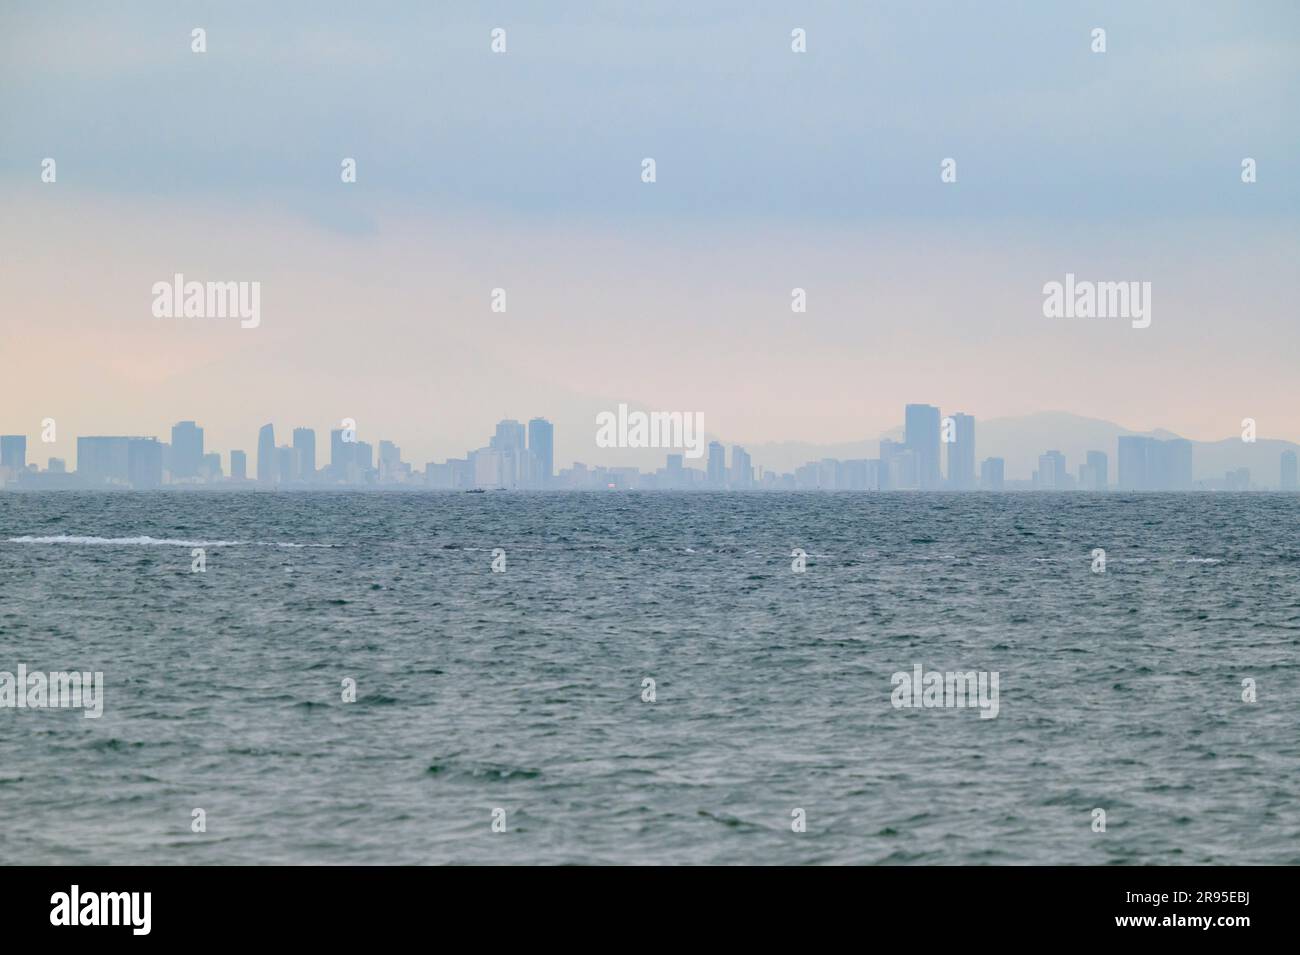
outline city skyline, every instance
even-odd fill
[[[1296,448],[1284,447],[1275,454],[1276,483],[1263,469],[1235,466],[1213,475],[1195,476],[1193,441],[1174,435],[1118,434],[1113,447],[1088,449],[1072,463],[1058,448],[1043,449],[1029,476],[1008,472],[1004,457],[978,455],[978,418],[963,411],[945,415],[938,406],[913,402],[904,407],[902,441],[882,434],[876,457],[817,457],[787,471],[763,467],[742,444],[710,440],[700,468],[690,467],[684,448],[666,449],[663,466],[650,472],[634,466],[600,463],[595,441],[590,462],[575,459],[569,467],[555,470],[555,425],[545,418],[499,420],[486,445],[465,451],[464,456],[419,464],[402,459],[402,447],[391,440],[363,441],[352,418],[328,430],[329,462],[318,467],[316,429],[302,425],[280,431],[292,443],[278,443],[274,421],[258,428],[252,473],[245,447],[221,451],[205,446],[205,429],[192,419],[172,424],[169,443],[148,435],[77,435],[75,469],[64,457],[48,456],[46,468],[27,460],[27,434],[0,434],[0,488],[47,489],[129,486],[135,489],[261,487],[293,489],[376,486],[439,490],[502,489],[537,490],[609,489],[676,490],[913,490],[920,491],[1085,490],[1089,491],[1296,490]],[[1256,443],[1253,420],[1243,420],[1242,443]]]

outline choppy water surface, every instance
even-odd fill
[[[103,670],[106,684],[102,719],[67,710],[0,709],[0,860],[39,863],[1300,863],[1300,686],[1300,497],[1276,495],[434,494],[0,494],[0,670]],[[1000,672],[999,716],[981,720],[976,709],[894,709],[890,675],[914,667]],[[791,548],[809,553],[806,574],[791,573]],[[193,547],[206,549],[207,573],[191,573]],[[191,833],[193,808],[207,810],[207,833]],[[1106,549],[1106,573],[1092,574],[1090,551]],[[1243,679],[1256,680],[1258,703],[1242,703]],[[792,809],[806,810],[807,832],[791,832]],[[493,809],[506,809],[507,833],[491,831]],[[356,679],[357,702],[341,702],[343,679]],[[1106,809],[1107,832],[1092,832],[1092,809]],[[506,572],[490,570],[495,547],[506,550]],[[641,701],[644,678],[656,680],[656,702]]]

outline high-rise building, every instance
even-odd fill
[[[1087,451],[1086,456],[1086,463],[1080,468],[1080,486],[1082,490],[1105,491],[1108,487],[1108,459],[1105,453],[1098,451]]]
[[[53,457],[48,458],[47,470],[51,473],[57,473],[61,474],[66,473],[66,463],[64,459]]]
[[[864,463],[865,465],[864,478],[864,485],[865,489],[874,491],[881,489],[881,475],[882,471],[881,462],[877,459],[867,459]]]
[[[504,419],[497,424],[495,434],[490,440],[489,447],[493,450],[503,451],[510,450],[524,450],[526,446],[524,424],[512,419]]]
[[[824,490],[835,490],[839,488],[839,482],[840,463],[837,459],[825,458],[816,464],[817,472],[817,487]]]
[[[981,489],[988,491],[1002,491],[1004,487],[1004,474],[1005,466],[1004,459],[995,457],[984,459],[981,465],[980,480]]]
[[[222,478],[222,470],[220,454],[216,452],[205,453],[200,466],[200,477],[205,481],[214,481]]]
[[[732,453],[732,462],[730,474],[730,483],[732,488],[744,490],[752,487],[753,479],[753,470],[751,458],[741,446],[733,446]]]
[[[172,480],[185,480],[198,478],[204,453],[204,431],[193,421],[182,421],[174,425],[171,430],[171,444],[169,466]]]
[[[903,446],[889,457],[887,466],[882,458],[882,468],[887,468],[886,486],[893,490],[913,490],[919,488],[919,459],[917,454],[913,449]]]
[[[949,443],[947,449],[949,486],[954,490],[963,491],[973,490],[976,486],[975,453],[975,420],[973,416],[961,413],[957,413],[952,416],[954,426],[953,431],[954,440]]]
[[[873,478],[878,480],[877,471],[873,466],[878,462],[863,459],[842,460],[836,477],[836,485],[838,489],[858,491],[875,489]]]
[[[1154,489],[1180,491],[1191,490],[1193,483],[1193,444],[1187,439],[1172,439],[1170,440],[1153,440],[1154,456],[1157,466],[1154,478],[1156,483]]]
[[[1119,461],[1118,485],[1121,490],[1153,491],[1162,490],[1188,490],[1192,487],[1193,449],[1191,442],[1185,439],[1162,440],[1138,436],[1123,436],[1118,439]]]
[[[129,481],[128,451],[130,438],[117,436],[86,436],[77,438],[77,474],[83,483],[92,486],[107,484],[126,485]]]
[[[489,443],[489,450],[502,453],[503,457],[500,462],[502,487],[515,488],[527,482],[529,472],[525,425],[513,419],[504,419],[497,424],[495,432]]]
[[[128,481],[134,489],[153,489],[161,486],[163,475],[163,465],[162,444],[155,438],[128,438]]]
[[[374,471],[374,464],[375,456],[373,446],[367,442],[356,441],[353,447],[353,463],[358,473],[358,480],[364,481],[369,479],[370,474]]]
[[[316,475],[316,435],[314,429],[303,427],[298,427],[293,430],[294,468],[299,480],[309,482],[314,480]]]
[[[940,451],[941,442],[940,413],[937,407],[924,404],[908,404],[905,408],[905,446],[914,453],[916,461],[917,485],[922,489],[931,490],[939,488],[941,484]]]
[[[1038,488],[1046,490],[1064,490],[1068,485],[1068,474],[1064,457],[1058,450],[1050,450],[1039,457],[1038,480]]]
[[[0,437],[0,467],[11,468],[16,472],[26,470],[26,435],[6,435]]]
[[[296,464],[297,460],[297,452],[292,446],[287,445],[276,448],[275,469],[275,484],[287,484],[299,480]]]
[[[1294,451],[1288,450],[1281,453],[1281,475],[1280,488],[1285,491],[1294,491],[1298,489],[1297,476],[1297,456]]]
[[[1148,489],[1147,466],[1148,445],[1151,439],[1138,436],[1120,436],[1118,440],[1118,461],[1117,484],[1120,491],[1139,491]]]
[[[400,448],[390,441],[382,439],[379,444],[378,465],[378,479],[382,482],[389,482],[398,480],[401,472],[401,455]]]
[[[273,484],[276,480],[277,451],[275,442],[273,425],[269,423],[260,428],[258,440],[257,479],[260,484]]]
[[[671,488],[682,488],[688,486],[689,477],[684,471],[683,455],[679,453],[666,455],[665,486]]]
[[[149,489],[161,486],[163,473],[163,446],[156,438],[116,436],[87,436],[77,438],[77,473],[82,483],[93,486],[110,485],[124,486],[129,485],[137,489]]]
[[[498,451],[491,448],[477,450],[473,455],[474,475],[474,487],[492,489],[512,486],[508,481],[508,452]]]
[[[331,479],[337,482],[356,480],[349,477],[349,471],[356,471],[352,467],[355,445],[355,440],[344,440],[346,432],[342,429],[333,429],[331,433],[331,454],[329,470]]]
[[[544,488],[550,486],[554,473],[554,425],[544,418],[534,418],[528,422],[528,449],[533,457],[536,473],[535,485]]]
[[[230,468],[232,481],[243,481],[247,479],[247,468],[246,453],[242,450],[232,450],[230,453]]]
[[[708,447],[707,470],[707,482],[710,487],[717,488],[725,487],[726,481],[725,452],[724,445],[714,440]]]
[[[879,443],[880,452],[879,477],[879,489],[884,490],[911,490],[919,488],[919,458],[916,452],[905,444],[888,439],[882,439]]]

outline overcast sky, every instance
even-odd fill
[[[925,401],[985,418],[1059,409],[1208,440],[1229,436],[1251,415],[1264,436],[1300,440],[1300,134],[1300,4],[1280,3],[578,3],[9,2],[0,7],[0,431],[38,434],[42,417],[56,417],[65,457],[77,433],[158,433],[189,417],[207,427],[209,447],[253,449],[258,425],[331,427],[352,416],[363,439],[393,438],[417,464],[482,445],[499,417],[555,419],[558,462],[597,460],[592,415],[621,401],[651,409],[703,411],[707,431],[730,442],[869,439],[900,422],[903,402]],[[197,280],[261,281],[261,326],[151,317],[151,285],[178,272]],[[1069,272],[1087,280],[1152,282],[1152,324],[1043,318],[1042,285]],[[339,182],[342,158],[357,159],[358,183]],[[808,313],[791,313],[791,288],[807,289]],[[1242,158],[1258,161],[1258,183],[1241,183]],[[957,159],[957,183],[939,182],[943,158]],[[494,287],[507,289],[507,313],[488,310]],[[506,29],[507,54],[490,52],[492,28]],[[193,27],[207,30],[207,53],[190,52]],[[807,30],[807,54],[790,52],[793,28]],[[1106,53],[1090,52],[1092,28],[1106,28]],[[641,182],[642,158],[657,160],[657,183]],[[41,182],[43,158],[57,160],[57,183]]]

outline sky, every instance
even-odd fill
[[[9,2],[0,5],[0,432],[38,435],[42,418],[57,420],[59,441],[41,451],[73,459],[76,434],[167,434],[175,420],[197,419],[211,448],[254,450],[258,425],[272,421],[283,444],[294,425],[329,429],[352,417],[363,440],[394,439],[417,465],[483,446],[499,418],[555,420],[557,462],[608,463],[594,445],[594,414],[618,406],[702,412],[709,436],[745,444],[871,440],[900,423],[905,402],[927,402],[985,419],[1060,410],[1209,441],[1233,435],[1250,415],[1264,437],[1300,440],[1300,133],[1300,5],[1283,3],[585,3]],[[261,282],[261,323],[152,317],[152,285],[179,272],[194,280]],[[1152,283],[1151,323],[1043,317],[1043,286],[1065,278]],[[357,182],[340,181],[343,158],[357,160]],[[940,162],[956,159],[957,182],[941,182]],[[1257,182],[1241,182],[1242,158],[1256,160]],[[193,28],[206,30],[207,53],[191,52]],[[492,29],[506,30],[506,54],[491,52]],[[807,312],[791,312],[793,288],[806,289]],[[506,312],[490,311],[492,289],[506,289]],[[807,53],[791,52],[793,29],[806,30]],[[1106,29],[1106,53],[1091,52],[1095,27]],[[56,159],[57,181],[41,181],[44,158]],[[656,182],[642,182],[643,158],[656,160]]]

